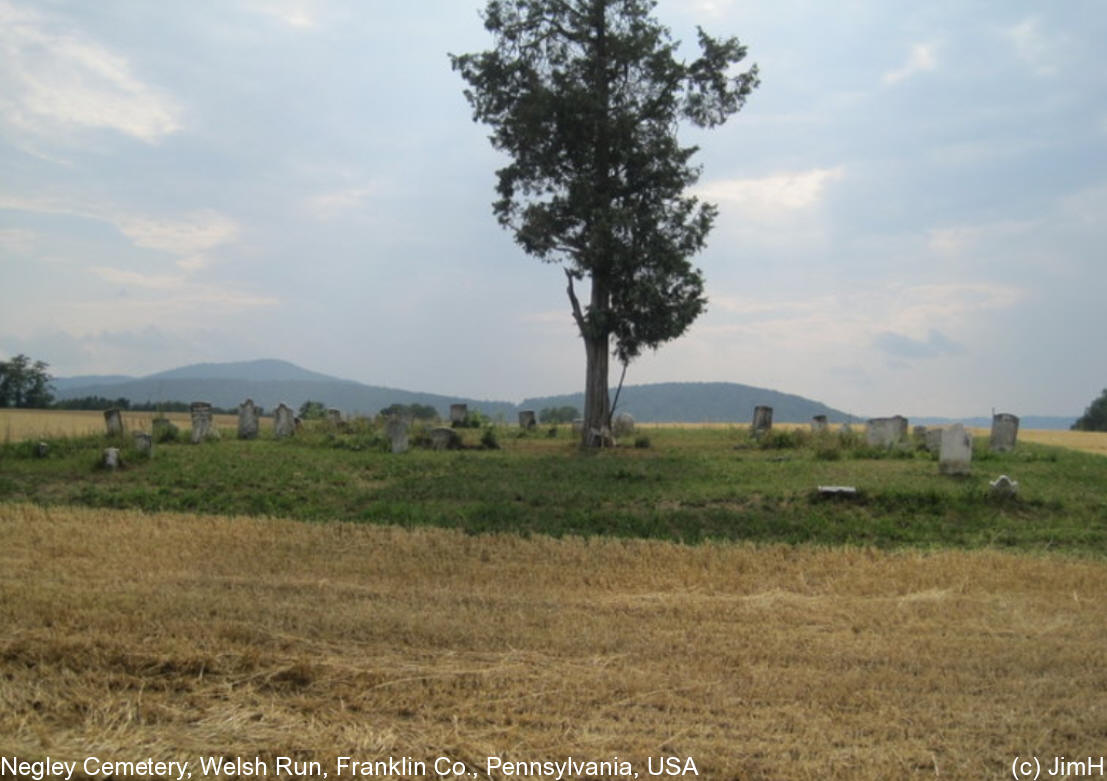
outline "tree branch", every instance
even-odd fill
[[[583,336],[585,333],[585,323],[582,311],[573,286],[573,276],[569,269],[563,269],[566,275],[568,281],[567,292],[571,303],[573,316]]]

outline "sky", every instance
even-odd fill
[[[375,385],[508,401],[584,389],[584,349],[570,314],[562,271],[524,254],[491,215],[495,171],[507,161],[488,144],[489,129],[475,122],[447,56],[490,48],[477,1],[431,0],[408,4],[370,0],[194,0],[178,3],[0,0],[0,359],[22,353],[47,362],[54,376],[151,373],[195,362],[282,358],[310,369]],[[707,310],[683,336],[631,363],[626,382],[731,381],[803,395],[859,415],[1080,414],[1107,384],[1107,54],[1107,14],[1101,0],[975,2],[660,0],[654,12],[693,59],[696,24],[715,36],[738,36],[763,82],[740,112],[714,131],[680,128],[681,142],[700,146],[698,195],[720,207],[716,225],[696,263],[706,277]]]

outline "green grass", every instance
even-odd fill
[[[801,432],[755,444],[743,429],[651,429],[649,447],[628,446],[592,454],[578,452],[567,428],[551,439],[544,429],[524,436],[505,426],[496,431],[500,450],[480,449],[481,429],[463,431],[464,450],[438,452],[416,448],[402,456],[385,452],[383,440],[369,427],[342,434],[321,426],[291,440],[238,441],[227,431],[221,441],[192,445],[186,440],[158,444],[149,461],[123,446],[125,469],[112,473],[96,467],[106,442],[102,437],[53,440],[48,458],[35,459],[30,442],[0,446],[0,500],[105,507],[279,516],[311,521],[345,521],[453,527],[473,533],[507,531],[524,534],[645,536],[694,543],[708,538],[834,545],[996,547],[1103,554],[1107,549],[1107,457],[1024,443],[1011,454],[990,454],[983,439],[977,441],[973,477],[940,477],[933,455],[915,451],[874,451],[836,437],[815,440]],[[987,482],[1003,473],[1021,482],[1019,499],[1000,503],[989,496]],[[853,500],[821,500],[813,491],[818,484],[849,484],[861,491]]]

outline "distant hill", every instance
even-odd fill
[[[624,386],[620,394],[616,412],[628,412],[639,422],[730,422],[747,423],[751,421],[755,405],[767,405],[773,408],[773,417],[775,421],[806,422],[816,415],[827,415],[829,422],[845,422],[859,419],[825,404],[796,395],[735,383],[694,383],[682,382]],[[519,409],[533,409],[537,412],[548,407],[573,406],[583,410],[583,393],[525,399]]]
[[[1069,430],[1078,417],[1020,415],[1020,429]],[[958,422],[967,427],[991,428],[991,417],[978,416],[965,418],[920,417],[909,419],[911,425],[945,425]]]

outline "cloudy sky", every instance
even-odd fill
[[[446,55],[488,48],[476,1],[430,0],[408,4],[367,0],[196,0],[177,3],[0,0],[0,358],[22,352],[49,363],[54,374],[150,373],[188,363],[274,357],[370,384],[510,401],[583,388],[584,352],[571,320],[561,270],[523,255],[490,215],[495,169],[503,164],[472,117]],[[1101,0],[969,2],[660,0],[655,13],[681,41],[694,42],[696,23],[715,35],[738,35],[761,70],[762,85],[726,127],[681,136],[701,146],[701,194],[721,207],[719,220],[699,263],[707,279],[708,309],[686,336],[631,364],[627,382],[732,381],[798,393],[859,414],[973,415],[996,409],[1025,414],[1077,415],[1107,384],[1107,275],[1107,17]]]

